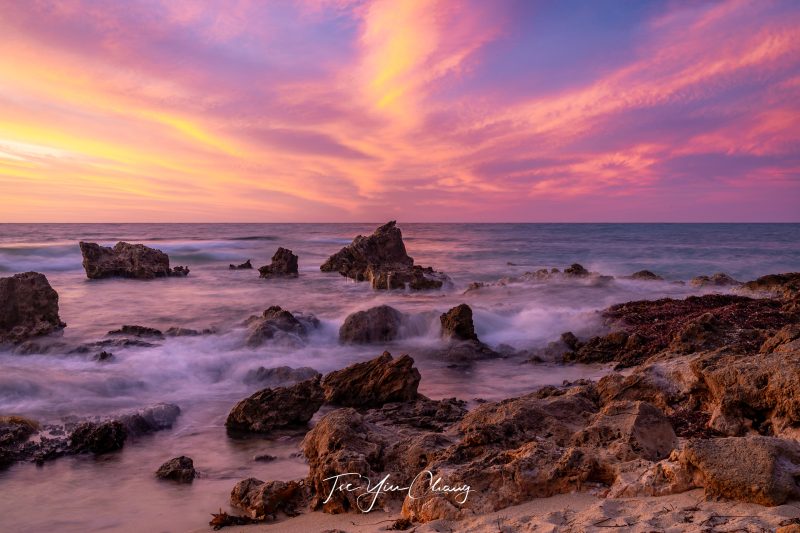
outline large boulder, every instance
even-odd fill
[[[160,466],[155,475],[160,479],[175,481],[179,483],[191,483],[196,476],[196,472],[192,459],[185,456],[182,456],[171,459]]]
[[[342,275],[357,281],[369,281],[374,289],[395,289],[408,288],[418,290],[440,288],[447,279],[443,274],[433,271],[431,267],[425,268],[414,264],[414,260],[407,254],[400,229],[396,227],[395,220],[377,228],[370,236],[357,236],[352,243],[327,259],[320,268],[324,272],[338,272]]]
[[[268,340],[279,338],[286,340],[299,341],[307,335],[308,326],[314,326],[317,322],[313,316],[301,315],[299,318],[292,313],[283,309],[279,306],[271,306],[259,316],[251,316],[245,322],[249,331],[245,343],[250,347],[256,347]]]
[[[404,315],[396,309],[387,305],[382,305],[353,313],[347,316],[339,331],[339,341],[347,344],[362,344],[391,341],[398,338]]]
[[[440,319],[442,330],[442,335],[448,339],[463,340],[479,340],[474,329],[472,309],[466,304],[461,304],[440,315]]]
[[[8,277],[0,278],[0,343],[5,342],[19,343],[33,337],[47,334],[61,329],[66,326],[59,318],[58,294],[50,285],[46,277],[42,274],[34,272],[27,272]]]
[[[259,268],[259,274],[261,278],[284,277],[298,277],[298,256],[294,254],[291,250],[281,247],[279,247],[271,259],[271,264]]]
[[[321,375],[315,369],[308,367],[292,368],[288,366],[273,367],[269,368],[261,366],[246,373],[243,380],[247,384],[258,384],[262,386],[286,386],[310,379]]]
[[[394,360],[389,352],[385,352],[380,356],[368,361],[357,363],[340,370],[329,373],[321,380],[326,402],[337,405],[364,408],[381,406],[386,403],[409,401],[416,399],[418,395],[417,390],[421,376],[419,372],[414,366],[414,360],[406,354]]]
[[[177,276],[184,276],[189,273],[189,269],[185,267],[178,267],[170,268],[169,256],[162,251],[139,244],[132,244],[125,242],[118,242],[113,248],[101,246],[95,243],[79,242],[83,258],[83,265],[88,279],[99,279],[111,277],[119,277],[139,279],[153,279],[158,277]]]
[[[800,294],[800,272],[792,272],[794,273],[774,274],[766,275],[743,284],[742,289],[757,293],[763,293],[784,298],[791,298]]]
[[[304,426],[313,416],[322,405],[325,399],[320,383],[319,376],[288,387],[261,390],[237,403],[230,412],[225,423],[228,430],[264,433],[281,428]]]
[[[626,277],[629,279],[639,280],[646,281],[663,281],[663,277],[648,270],[642,270],[634,273]]]
[[[117,419],[125,428],[128,435],[142,435],[172,428],[181,412],[180,406],[168,403],[157,403],[142,409],[121,415]]]

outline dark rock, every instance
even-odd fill
[[[164,403],[158,403],[137,411],[123,415],[118,418],[119,422],[124,425],[128,435],[136,436],[172,428],[181,412],[180,407],[174,404]]]
[[[36,421],[22,417],[16,416],[0,416],[0,449],[8,449],[13,446],[23,443],[32,435],[38,432],[40,427]],[[9,453],[9,458],[13,455]]]
[[[648,270],[642,270],[634,273],[627,277],[630,279],[642,280],[651,281],[663,281],[664,278]]]
[[[446,361],[451,363],[455,366],[468,365],[480,360],[492,359],[504,357],[504,355],[494,350],[482,342],[475,340],[467,341],[454,341],[450,342],[443,348],[434,350],[432,356],[435,359]]]
[[[760,353],[785,352],[797,351],[800,352],[800,323],[796,323],[785,326],[776,333],[767,339],[762,345],[759,350]]]
[[[128,335],[138,337],[148,337],[163,338],[163,333],[159,330],[154,328],[137,325],[123,325],[120,329],[108,331],[108,335]]]
[[[401,312],[387,305],[382,305],[365,310],[356,312],[348,315],[339,331],[339,339],[341,343],[361,344],[391,341],[397,339],[399,335],[404,316]]]
[[[568,276],[575,277],[586,277],[590,275],[590,272],[581,265],[576,263],[569,267],[564,270],[564,274]]]
[[[560,340],[570,349],[575,351],[579,346],[579,341],[576,335],[570,331],[561,334]]]
[[[127,437],[127,431],[121,422],[117,421],[110,421],[101,423],[85,422],[78,425],[72,432],[70,436],[70,447],[74,453],[89,452],[95,454],[100,454],[107,453],[119,450],[123,447]]]
[[[369,281],[374,289],[398,289],[407,288],[420,290],[441,288],[447,280],[446,276],[433,270],[414,265],[413,259],[407,254],[400,229],[396,227],[395,220],[376,229],[372,236],[357,236],[352,243],[330,257],[320,268],[323,272],[338,272],[342,275],[357,281]]]
[[[237,483],[231,493],[230,501],[231,505],[244,511],[252,518],[257,519],[275,518],[278,513],[283,513],[289,516],[295,516],[299,514],[298,509],[306,504],[307,496],[306,488],[302,481],[274,481],[264,482],[255,478],[248,478]]]
[[[101,246],[95,243],[80,242],[80,247],[83,257],[83,266],[89,279],[99,279],[111,277],[121,277],[139,279],[150,279],[175,275],[180,276],[188,274],[189,270],[185,267],[170,268],[169,257],[162,251],[139,244],[131,244],[124,242],[118,242],[113,248]]]
[[[466,304],[461,304],[440,315],[440,320],[442,328],[442,335],[446,338],[460,340],[478,340],[474,327],[472,316],[473,314],[471,308]]]
[[[229,265],[229,269],[233,270],[240,269],[252,269],[253,267],[249,258],[248,260],[241,264],[237,265],[231,264]]]
[[[160,466],[155,475],[160,479],[176,481],[180,483],[191,483],[196,476],[196,472],[194,468],[192,459],[185,456],[182,456],[171,459]]]
[[[94,358],[95,360],[103,362],[108,361],[110,361],[114,357],[113,353],[106,351],[100,351]]]
[[[209,329],[205,329],[201,331],[195,329],[179,327],[169,327],[164,333],[165,336],[175,337],[196,336],[204,335],[213,333],[213,330]]]
[[[229,431],[245,431],[261,433],[267,433],[277,428],[304,426],[321,406],[325,400],[318,376],[288,387],[261,390],[236,404],[227,417],[226,426]]]
[[[742,283],[734,279],[730,276],[724,273],[716,273],[711,276],[698,276],[691,279],[690,284],[697,287],[728,287],[741,285]]]
[[[282,333],[300,339],[307,334],[307,330],[303,323],[291,313],[283,309],[279,306],[271,306],[263,312],[261,316],[251,316],[246,322],[250,331],[246,340],[246,344],[251,347],[257,347],[267,340],[273,339]]]
[[[248,371],[244,378],[244,383],[249,384],[259,384],[273,386],[285,386],[307,380],[321,375],[314,369],[309,367],[292,368],[287,366],[269,368],[261,367]]]
[[[337,405],[359,407],[377,407],[389,402],[413,401],[417,396],[417,390],[420,379],[420,372],[414,366],[414,360],[406,354],[394,360],[389,352],[384,352],[380,357],[364,362],[355,364],[328,374],[323,378],[322,383],[326,402]]]
[[[36,272],[27,272],[9,277],[0,278],[0,343],[5,342],[19,343],[36,336],[45,335],[62,329],[66,325],[59,319],[58,294],[50,285],[44,275]]]
[[[271,264],[259,268],[260,278],[283,277],[298,277],[298,256],[294,255],[291,250],[285,248],[279,247],[275,254],[273,255]]]
[[[253,460],[259,462],[271,462],[277,460],[277,457],[272,455],[266,454],[261,454],[253,457]]]

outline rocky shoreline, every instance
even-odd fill
[[[694,296],[621,302],[596,313],[606,330],[585,338],[568,331],[546,347],[527,352],[486,344],[477,336],[472,307],[463,302],[438,315],[440,345],[411,354],[383,351],[408,333],[410,315],[386,304],[359,310],[346,317],[337,334],[341,346],[366,345],[384,354],[322,375],[312,368],[260,367],[245,375],[245,382],[264,387],[232,405],[225,422],[229,438],[285,432],[304,436],[298,450],[309,466],[308,476],[292,480],[245,478],[232,486],[229,504],[240,514],[214,513],[212,527],[268,522],[314,511],[336,514],[393,509],[396,530],[442,521],[464,523],[508,508],[564,494],[583,493],[599,499],[667,497],[700,490],[705,500],[779,507],[800,497],[800,272],[768,275],[744,284],[722,273],[694,278],[689,285],[708,292]],[[59,318],[58,295],[41,273],[29,272],[0,279],[0,340],[18,353],[92,354],[99,364],[113,361],[113,348],[154,346],[168,337],[210,335],[215,331],[124,324],[96,342],[69,347],[57,337],[66,325]],[[67,455],[113,453],[145,433],[170,429],[181,411],[177,405],[158,404],[136,412],[48,425],[10,414],[0,417],[0,468],[19,462],[41,463]],[[604,378],[544,387],[497,402],[474,401],[467,390],[464,398],[430,399],[417,391],[424,376],[414,362],[422,356],[459,368],[498,358],[519,360],[521,372],[537,372],[537,362],[614,365]],[[393,221],[334,253],[320,268],[381,289],[425,290],[446,288],[450,282],[444,274],[414,264]],[[121,242],[112,249],[81,242],[87,278],[120,277],[147,279],[189,274],[186,267],[171,268],[164,252]],[[321,325],[315,316],[274,305],[244,321],[244,345],[252,349],[275,342],[302,348]],[[564,269],[543,269],[512,278],[470,285],[464,295],[507,287],[533,279],[549,283],[607,284],[615,279],[574,264]],[[261,278],[298,278],[298,256],[280,247],[269,265],[258,269]],[[191,483],[197,475],[192,457],[180,456],[166,461],[154,475],[168,481]],[[657,273],[642,270],[628,277],[640,283],[664,282]],[[249,260],[231,270],[252,270]],[[383,479],[385,490],[369,491]],[[800,520],[781,527],[800,527]]]

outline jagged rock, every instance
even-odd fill
[[[246,512],[250,518],[257,519],[274,518],[280,511],[288,516],[295,516],[299,513],[297,509],[305,504],[307,494],[303,481],[274,481],[264,482],[255,478],[248,478],[237,483],[231,493],[230,501],[231,505]]]
[[[227,430],[266,433],[278,428],[302,426],[308,422],[321,406],[325,399],[320,383],[319,376],[288,387],[282,387],[271,389],[264,389],[237,403],[230,412],[226,421]]]
[[[742,289],[759,293],[764,293],[788,299],[797,296],[800,292],[800,272],[792,272],[794,273],[775,274],[767,275],[745,283],[743,284]]]
[[[215,332],[211,329],[205,329],[201,331],[195,329],[179,327],[169,327],[164,333],[165,336],[173,337],[177,337],[194,336],[207,335]]]
[[[721,272],[708,276],[703,275],[695,277],[690,280],[690,284],[697,287],[729,287],[741,285],[742,283],[736,280],[727,274]]]
[[[72,451],[76,453],[87,452],[95,454],[104,454],[122,449],[127,438],[127,431],[121,422],[114,420],[106,422],[100,423],[85,422],[78,425],[72,432],[70,436],[70,446]]]
[[[176,481],[180,483],[191,483],[197,475],[191,458],[185,456],[181,456],[172,459],[162,464],[156,472],[156,476],[161,479]]]
[[[564,274],[568,276],[577,277],[588,277],[591,273],[580,264],[575,263],[569,267],[564,270]]]
[[[246,342],[247,346],[256,347],[262,344],[266,341],[281,335],[290,337],[298,340],[306,336],[307,332],[306,326],[294,315],[278,306],[271,306],[263,312],[261,316],[252,316],[245,322],[249,329],[249,333]]]
[[[384,352],[381,356],[365,362],[357,363],[340,370],[329,373],[321,381],[327,403],[343,406],[362,407],[377,407],[389,402],[410,401],[416,399],[420,376],[419,371],[413,367],[415,361],[406,354],[394,360],[389,352]]]
[[[260,278],[283,277],[298,277],[298,256],[294,255],[292,251],[285,248],[279,247],[273,256],[270,264],[259,268]]]
[[[342,275],[357,281],[369,281],[374,289],[399,289],[407,287],[416,290],[434,289],[439,288],[448,280],[446,276],[431,269],[414,265],[413,259],[407,254],[400,229],[396,227],[395,220],[376,229],[374,233],[368,236],[357,236],[352,243],[330,257],[320,268],[324,272],[338,272]]]
[[[105,362],[109,361],[113,359],[114,355],[112,352],[109,352],[104,350],[100,352],[93,358],[96,360],[101,362]]]
[[[229,269],[233,270],[242,269],[252,269],[253,267],[250,258],[243,263],[238,265],[231,264],[229,265]]]
[[[20,343],[30,338],[51,333],[60,330],[66,326],[59,318],[58,294],[50,285],[46,277],[42,274],[34,272],[27,272],[8,277],[0,278],[0,343],[5,342]]]
[[[163,334],[159,329],[137,325],[124,325],[119,329],[108,331],[108,335],[129,335],[139,337],[148,337],[163,338]]]
[[[158,403],[134,412],[125,414],[118,417],[118,421],[123,424],[128,435],[136,436],[172,428],[181,412],[180,407],[174,404],[164,403]]]
[[[244,378],[244,383],[249,384],[257,384],[273,386],[285,386],[307,380],[321,375],[314,369],[309,367],[292,368],[287,366],[269,368],[261,367],[248,371]]]
[[[759,350],[760,353],[785,352],[800,351],[800,324],[791,324],[784,327],[764,342]]]
[[[455,366],[468,366],[476,361],[499,358],[503,357],[504,355],[494,350],[482,342],[475,340],[467,341],[452,341],[442,348],[433,350],[433,358],[445,361]]]
[[[362,344],[391,341],[398,338],[404,315],[396,309],[386,305],[382,305],[353,313],[347,316],[339,331],[339,339],[341,343]]]
[[[474,329],[472,309],[466,304],[461,304],[440,315],[440,320],[442,328],[442,335],[446,338],[461,340],[479,340]]]
[[[638,401],[615,401],[606,405],[590,425],[575,435],[573,442],[576,446],[604,448],[621,461],[628,461],[640,458],[654,461],[666,458],[677,445],[677,438],[670,422],[661,410],[648,402]]]
[[[16,416],[0,416],[0,449],[6,449],[25,442],[29,437],[38,432],[40,426],[36,421],[22,417]],[[13,457],[10,452],[8,457]]]
[[[140,279],[151,279],[159,277],[188,275],[189,271],[187,267],[180,267],[170,268],[169,257],[164,252],[139,244],[132,244],[125,242],[118,242],[113,248],[101,246],[95,243],[80,242],[80,247],[83,257],[83,266],[89,279],[100,279],[110,277],[120,277]]]
[[[651,281],[663,281],[664,278],[648,270],[642,270],[634,273],[627,277],[630,279],[642,280]]]

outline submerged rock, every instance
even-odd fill
[[[630,279],[650,281],[663,281],[664,278],[648,270],[642,270],[634,273],[627,277]]]
[[[141,244],[132,244],[120,241],[113,248],[101,246],[95,243],[80,242],[80,247],[83,257],[83,265],[88,279],[99,279],[111,277],[119,277],[139,279],[153,279],[158,277],[177,276],[183,276],[189,274],[189,269],[181,266],[171,269],[168,255],[161,251]]]
[[[736,280],[727,274],[719,272],[709,276],[704,275],[695,277],[690,280],[690,284],[697,287],[729,287],[741,285],[742,283]]]
[[[297,340],[301,339],[307,335],[307,328],[305,324],[316,324],[316,319],[312,316],[301,316],[304,320],[302,321],[292,313],[283,309],[279,306],[271,306],[263,312],[261,316],[252,316],[246,321],[249,331],[246,341],[247,346],[256,347],[278,336],[289,336]]]
[[[279,247],[273,256],[270,264],[259,268],[260,278],[283,277],[298,277],[298,256],[294,255],[292,251],[283,247]]]
[[[407,288],[418,290],[441,288],[447,280],[446,276],[431,269],[414,265],[414,260],[407,254],[400,229],[396,227],[396,221],[391,221],[377,229],[369,236],[357,236],[352,243],[330,257],[320,268],[324,272],[338,272],[342,275],[357,281],[369,281],[374,289],[398,289]]]
[[[382,305],[353,313],[347,316],[339,331],[339,341],[346,344],[363,344],[390,341],[398,338],[404,317],[403,313],[387,305]]]
[[[377,407],[389,402],[398,402],[414,400],[417,396],[417,390],[420,379],[420,372],[414,366],[414,360],[406,354],[394,360],[389,352],[384,352],[381,356],[365,362],[357,363],[340,370],[329,373],[321,380],[326,402],[341,406],[364,407]]]
[[[122,449],[127,438],[127,431],[121,422],[114,420],[100,423],[86,422],[79,424],[72,432],[69,439],[71,450],[76,453],[89,452],[97,455],[117,451]]]
[[[589,271],[581,265],[576,263],[564,269],[564,275],[574,277],[587,277],[591,275]]]
[[[253,269],[250,258],[243,263],[238,265],[231,264],[229,265],[229,269],[233,270],[242,269]]]
[[[172,428],[181,412],[180,406],[168,403],[158,403],[139,410],[119,416],[118,421],[124,425],[129,435],[141,435]]]
[[[191,483],[197,475],[191,458],[185,456],[181,456],[172,459],[161,465],[154,475],[160,479],[170,480],[182,483]]]
[[[268,368],[262,367],[248,371],[243,380],[245,384],[257,384],[275,386],[284,386],[307,380],[321,375],[315,369],[308,367],[293,368],[286,366]]]
[[[163,338],[163,334],[159,329],[138,325],[123,325],[122,327],[116,330],[112,330],[108,332],[108,335],[127,335],[139,337],[150,337]]]
[[[325,400],[319,377],[315,377],[288,387],[282,387],[270,389],[264,389],[237,403],[230,412],[225,423],[226,427],[229,431],[244,431],[262,433],[267,433],[280,428],[304,426],[312,417],[322,405]]]
[[[479,340],[474,329],[472,309],[466,304],[461,304],[440,315],[440,320],[442,328],[442,335],[446,338],[460,340]]]
[[[19,343],[34,337],[48,334],[62,329],[67,325],[59,319],[58,294],[50,285],[46,277],[42,274],[34,272],[27,272],[12,276],[0,278],[0,343],[6,342]]]

